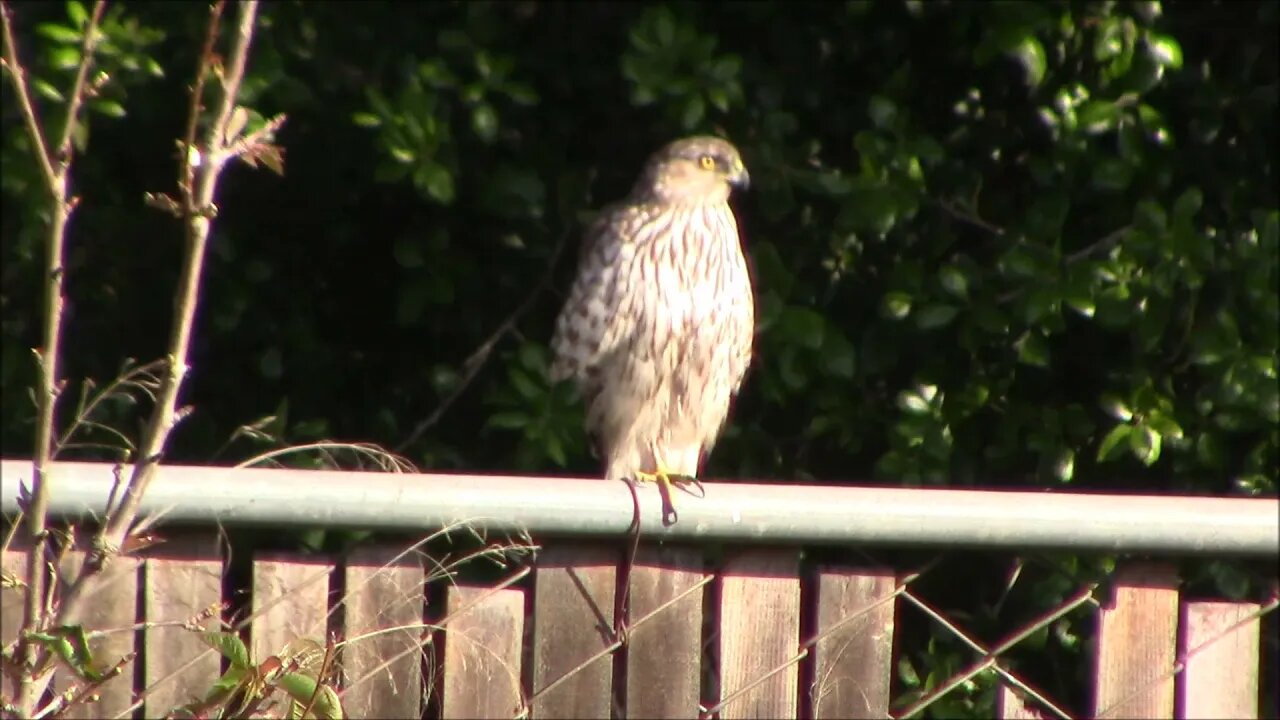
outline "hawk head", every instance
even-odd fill
[[[677,204],[701,204],[726,202],[732,187],[747,188],[749,176],[737,149],[725,140],[710,136],[696,136],[672,142],[651,156],[633,191],[633,195],[646,200]]]

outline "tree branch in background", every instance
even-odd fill
[[[1110,232],[1081,249],[1062,258],[1062,267],[1070,267],[1094,255],[1107,252],[1116,245],[1133,229],[1133,225],[1124,225]],[[964,210],[949,202],[931,197],[930,201],[952,218],[988,232],[998,237],[1004,237],[1008,234],[1005,229],[987,221],[970,211]],[[1026,288],[1017,288],[999,296],[996,302],[1003,304],[1021,296]]]
[[[65,237],[67,225],[77,201],[68,195],[68,179],[71,163],[71,144],[86,88],[86,80],[100,35],[98,29],[106,2],[96,2],[84,28],[79,64],[67,101],[66,113],[55,144],[51,149],[43,133],[16,45],[11,6],[0,1],[0,23],[3,29],[4,63],[16,95],[37,160],[42,169],[48,194],[50,222],[47,235],[41,348],[35,350],[40,375],[36,418],[32,492],[29,503],[24,509],[31,545],[23,623],[15,656],[22,664],[14,697],[19,708],[34,711],[45,686],[36,682],[35,670],[42,654],[28,635],[41,629],[46,619],[46,587],[49,577],[45,559],[48,543],[47,517],[50,492],[48,467],[53,455],[57,405],[63,384],[58,374],[64,313]]]
[[[498,343],[510,332],[514,330],[517,323],[534,305],[536,300],[549,285],[560,256],[567,241],[568,229],[558,239],[542,276],[525,298],[467,358],[463,363],[464,372],[454,389],[436,407],[430,414],[416,425],[407,438],[398,444],[394,451],[400,453],[438,423],[448,409],[454,404],[470,385],[487,362]]]

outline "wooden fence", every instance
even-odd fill
[[[932,699],[986,671],[1001,678],[996,712],[1007,719],[1083,715],[1133,718],[1258,717],[1261,620],[1275,604],[1184,600],[1173,565],[1153,562],[1123,566],[1108,591],[1084,589],[1067,602],[989,648],[973,640],[961,626],[910,593],[914,573],[888,568],[802,564],[800,548],[729,547],[714,561],[699,546],[641,545],[633,563],[624,562],[630,546],[577,540],[548,543],[492,581],[467,585],[440,578],[442,568],[422,553],[404,552],[405,544],[364,547],[342,557],[266,554],[252,557],[249,587],[230,587],[227,556],[214,533],[173,535],[163,544],[111,564],[93,598],[85,627],[113,631],[94,639],[95,651],[106,660],[138,653],[130,669],[102,686],[95,701],[74,710],[77,717],[158,717],[204,693],[220,674],[221,659],[184,623],[221,603],[248,601],[245,627],[255,663],[280,651],[297,638],[350,641],[338,653],[343,702],[351,718],[608,717],[834,718],[896,717],[921,711]],[[1003,663],[1000,654],[1054,619],[1097,599],[1092,708],[1063,709]],[[974,662],[907,707],[890,707],[895,631],[911,605],[962,638],[972,647]],[[20,588],[4,588],[1,639],[12,642],[21,621]],[[21,579],[27,557],[12,549],[3,558],[5,572]]]

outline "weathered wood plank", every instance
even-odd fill
[[[1179,651],[1180,656],[1186,657],[1186,666],[1177,683],[1185,718],[1259,718],[1259,684],[1261,620],[1258,616],[1261,606],[1253,602],[1185,602],[1183,609],[1183,630]]]
[[[0,586],[0,647],[4,647],[16,640],[22,627],[25,610],[27,573],[29,552],[25,548],[25,544],[19,537],[15,537],[9,547],[0,554],[0,565],[7,580]]]
[[[344,706],[350,717],[389,718],[420,718],[424,698],[420,643],[425,613],[424,570],[416,554],[401,555],[402,547],[359,547],[347,557],[344,574],[346,595],[343,600],[343,618],[344,636],[349,644],[344,646],[342,660],[345,676],[350,683],[343,695]],[[389,632],[378,632],[394,628],[405,628]]]
[[[1051,716],[1040,710],[1038,706],[1031,700],[1023,697],[1022,693],[1005,683],[1001,683],[996,701],[996,716],[1002,720],[1048,720]]]
[[[610,716],[613,655],[604,655],[587,664],[582,664],[612,644],[617,563],[620,555],[616,547],[580,545],[558,545],[539,551],[535,583],[533,650],[533,690],[532,713],[535,718],[601,718]]]
[[[101,573],[90,590],[80,622],[88,632],[109,632],[90,642],[96,663],[103,669],[109,668],[137,649],[137,595],[140,561],[133,557],[116,557]],[[115,717],[134,703],[135,660],[123,668],[123,672],[105,683],[95,692],[96,698],[70,707],[64,718],[92,718]],[[77,576],[86,556],[86,552],[77,550],[68,553],[60,569],[61,581],[70,582]],[[78,682],[64,667],[56,671],[53,687],[60,692]]]
[[[790,661],[798,651],[800,620],[800,581],[798,575],[798,551],[786,549],[753,549],[735,555],[727,561],[721,577],[719,645],[722,699],[729,698],[748,686],[752,687],[726,702],[721,709],[721,717],[727,720],[738,718],[796,718],[798,708],[798,663]]]
[[[822,633],[839,624],[838,628],[817,643],[814,649],[814,684],[810,691],[814,718],[884,718],[889,712],[894,623],[896,577],[892,569],[877,568],[857,569],[823,567],[818,572],[816,599],[817,633]]]
[[[279,654],[292,642],[301,638],[323,645],[327,642],[327,619],[330,578],[335,566],[328,558],[280,554],[256,555],[253,565],[252,609],[254,616],[250,624],[251,650],[254,661],[260,663],[268,657]]]
[[[447,592],[447,624],[445,632],[442,715],[445,720],[475,718],[512,718],[521,709],[521,648],[524,629],[525,592],[519,589],[505,589],[494,592],[487,588],[450,586]]]
[[[626,713],[629,718],[687,718],[697,716],[700,697],[703,594],[700,585],[704,574],[701,551],[696,548],[668,546],[643,546],[638,549],[629,580],[629,640],[627,648]],[[655,615],[638,626],[635,622],[656,611]]]
[[[1165,563],[1141,563],[1122,567],[1115,573],[1112,599],[1101,609],[1095,669],[1095,716],[1106,718],[1172,718],[1174,707],[1174,680],[1171,674],[1175,660],[1178,620],[1178,580],[1176,567]]]
[[[151,551],[143,562],[144,619],[148,624],[184,622],[191,620],[221,602],[222,567],[217,534],[209,533],[200,535],[176,536]],[[204,696],[220,674],[220,655],[202,641],[199,633],[179,626],[147,626],[143,632],[144,717],[162,717],[174,708]],[[202,626],[211,629],[219,628],[217,611]]]

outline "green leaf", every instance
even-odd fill
[[[951,305],[938,303],[928,305],[922,308],[916,317],[916,325],[923,330],[930,330],[945,326],[953,320],[958,312],[958,308]]]
[[[345,716],[336,692],[326,684],[319,684],[316,679],[302,673],[295,672],[282,674],[277,683],[298,704],[297,713],[310,704],[311,708],[310,716],[323,720],[340,720]]]
[[[100,100],[92,102],[91,108],[105,116],[113,118],[123,118],[126,114],[125,108],[118,102],[111,100]]]
[[[870,99],[868,105],[868,115],[876,127],[887,129],[891,128],[897,115],[897,106],[891,99],[881,95],[873,95]]]
[[[1203,205],[1203,194],[1198,187],[1191,187],[1182,193],[1175,202],[1172,213],[1174,226],[1189,224],[1192,221]]]
[[[38,94],[46,99],[56,102],[61,103],[65,101],[64,97],[60,91],[51,84],[39,78],[32,77],[31,82],[31,86]]]
[[[49,63],[51,67],[60,70],[69,70],[77,68],[81,60],[81,54],[79,46],[58,46],[50,49],[49,54]]]
[[[794,347],[787,347],[780,355],[780,361],[777,366],[783,382],[792,393],[798,393],[804,390],[808,383],[808,379],[798,360]]]
[[[1118,158],[1110,157],[1105,157],[1098,160],[1093,166],[1092,183],[1098,190],[1117,192],[1127,189],[1132,182],[1134,169],[1130,164]]]
[[[268,348],[260,355],[259,364],[259,371],[262,377],[271,380],[277,380],[283,375],[283,362],[281,350],[276,345]]]
[[[910,314],[912,307],[912,298],[909,294],[902,292],[889,292],[884,295],[880,305],[881,315],[888,319],[897,320],[901,320],[905,318]]]
[[[1149,467],[1159,459],[1161,449],[1161,436],[1148,426],[1144,424],[1142,425],[1134,426],[1128,436],[1130,449],[1135,457]]]
[[[1028,34],[1010,53],[1022,66],[1024,70],[1026,83],[1033,88],[1040,85],[1046,73],[1047,62],[1045,50],[1039,40]]]
[[[382,119],[376,114],[365,112],[357,112],[352,114],[352,122],[357,126],[369,128],[376,128],[382,126]]]
[[[46,38],[58,43],[69,44],[81,44],[83,40],[83,33],[76,29],[52,23],[42,23],[36,26],[36,32]]]
[[[1183,58],[1182,50],[1178,42],[1170,36],[1164,35],[1149,34],[1147,38],[1150,55],[1163,67],[1176,70],[1182,68]]]
[[[1114,459],[1121,452],[1133,429],[1131,425],[1121,424],[1114,427],[1104,438],[1098,447],[1097,462],[1106,462]]]
[[[1101,134],[1115,129],[1121,117],[1121,109],[1113,102],[1105,100],[1091,100],[1084,103],[1077,111],[1077,123],[1087,134]]]
[[[396,310],[396,324],[402,327],[412,326],[423,319],[430,297],[430,288],[425,282],[400,283]]]
[[[706,108],[706,103],[701,94],[693,94],[686,99],[681,118],[682,127],[687,131],[695,129],[702,121],[705,116]]]
[[[545,388],[531,378],[527,371],[519,367],[513,366],[508,366],[508,376],[512,385],[521,398],[528,401],[532,401],[540,398],[544,393]]]
[[[1049,349],[1045,340],[1038,332],[1026,332],[1015,344],[1019,362],[1025,364],[1043,368],[1049,366]]]
[[[506,429],[513,430],[522,429],[529,424],[530,420],[529,416],[525,413],[521,411],[506,411],[491,415],[486,422],[486,426],[497,429]]]
[[[84,628],[79,625],[63,625],[52,628],[46,632],[31,632],[30,637],[55,654],[80,676],[92,682],[100,681],[104,676],[95,663]]]
[[[401,235],[393,244],[393,255],[396,262],[400,267],[409,269],[422,267],[425,263],[421,242]]]
[[[238,635],[230,632],[208,632],[201,635],[205,643],[217,651],[228,660],[233,669],[248,670],[252,667],[249,652]]]
[[[778,336],[782,342],[801,346],[811,350],[817,350],[822,347],[826,320],[822,315],[810,308],[798,306],[788,306],[783,311],[777,323]]]
[[[481,140],[487,143],[492,141],[496,138],[498,131],[498,117],[493,107],[485,102],[473,108],[471,117],[473,129]]]
[[[1115,395],[1111,394],[1105,394],[1100,398],[1099,402],[1103,410],[1109,415],[1123,422],[1127,422],[1132,419],[1133,414],[1125,402]]]
[[[1054,477],[1058,482],[1065,483],[1069,483],[1073,478],[1074,472],[1075,454],[1072,449],[1064,447],[1059,447],[1055,453],[1051,465],[1051,471]]]
[[[856,352],[852,344],[842,335],[837,332],[827,332],[825,336],[822,351],[825,358],[826,371],[832,376],[843,379],[850,379],[854,376],[856,367]]]
[[[1159,236],[1166,231],[1168,223],[1167,215],[1163,207],[1157,203],[1147,200],[1138,203],[1135,209],[1133,220],[1135,226],[1138,230]]]
[[[450,204],[454,200],[455,192],[453,176],[447,168],[438,163],[429,162],[422,165],[415,174],[415,182],[434,199],[444,204]]]
[[[232,666],[212,684],[205,696],[205,702],[209,704],[225,702],[231,695],[252,677],[251,670]]]
[[[67,17],[77,29],[83,29],[87,22],[88,18],[88,13],[83,4],[75,0],[70,0],[66,3]]]
[[[559,437],[553,434],[548,434],[543,438],[545,450],[548,458],[558,466],[564,468],[567,464],[567,457],[562,443]]]
[[[928,397],[917,389],[913,390],[905,390],[899,393],[897,399],[897,404],[900,409],[909,414],[916,415],[922,415],[929,414],[932,408],[931,402],[932,398]]]
[[[676,30],[675,20],[670,10],[665,6],[661,6],[650,14],[648,19],[651,25],[653,36],[659,46],[665,48],[671,46],[675,40]]]
[[[944,290],[953,295],[962,299],[967,297],[969,281],[965,272],[955,265],[947,265],[939,270],[939,281]]]
[[[1183,439],[1183,431],[1180,425],[1169,415],[1163,412],[1157,410],[1150,412],[1146,418],[1146,425],[1164,439],[1176,441]]]

